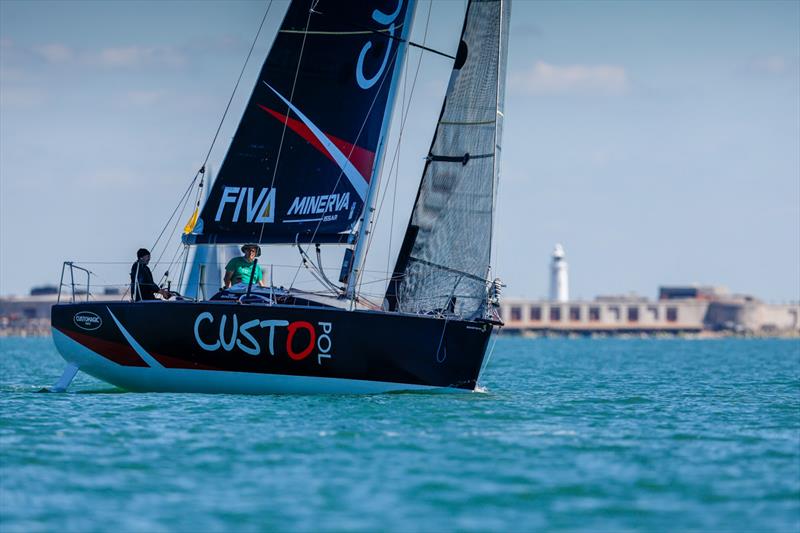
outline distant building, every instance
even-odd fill
[[[44,285],[46,286],[33,287],[30,291],[30,296],[58,295],[58,287],[54,285]]]
[[[659,300],[691,299],[702,300],[715,300],[729,296],[729,291],[726,287],[712,286],[686,285],[688,286],[663,286],[659,288]]]
[[[710,332],[728,332],[740,334],[773,335],[800,335],[800,304],[767,304],[751,296],[729,295],[725,289],[702,287],[660,287],[659,300],[653,301],[637,295],[619,296],[601,296],[592,301],[580,301],[558,302],[538,300],[506,299],[501,302],[501,316],[506,324],[504,331],[508,333],[579,334],[678,334]]]
[[[31,289],[29,296],[15,296],[0,298],[0,336],[19,336],[50,335],[50,325],[51,307],[58,302],[59,295],[58,286],[44,286]],[[91,301],[120,301],[123,297],[123,293],[117,287],[105,287],[100,294],[92,294],[87,297]],[[75,290],[76,300],[84,301],[87,299],[86,290]],[[61,294],[61,302],[70,302],[72,293],[68,291]]]
[[[565,253],[561,244],[556,244],[553,252],[551,261],[550,284],[550,301],[557,302],[567,302],[569,298],[568,271],[568,265],[565,259]]]

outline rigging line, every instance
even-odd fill
[[[298,246],[302,260],[301,266],[304,266],[323,286],[328,288],[331,293],[338,294],[338,288],[332,283],[328,279],[321,266],[321,260],[319,248],[317,248],[317,256],[319,265],[314,263],[314,262],[307,252]]]
[[[171,234],[174,234],[182,218],[188,203],[189,198],[188,194],[184,194],[183,204],[179,216],[175,218],[175,222]],[[164,254],[167,250],[167,246],[165,244],[164,248],[155,263],[157,265],[159,264]],[[177,212],[177,206],[176,209]],[[162,232],[163,235],[163,229]]]
[[[449,318],[449,316],[445,316],[442,331],[437,349],[435,356],[435,358],[438,363],[443,363],[446,358],[446,346],[445,349],[445,359],[439,359],[439,355],[441,348],[442,344],[444,340],[446,329]]]
[[[369,119],[373,108],[388,77],[388,75],[384,75],[377,89],[363,120],[349,153],[347,155],[347,159],[350,159]],[[340,172],[336,182],[331,192],[331,195],[336,190],[344,174],[344,170],[340,170]],[[312,235],[311,240],[313,241],[317,233],[322,222],[320,219]],[[393,65],[399,52],[399,48],[395,50],[391,62]],[[376,179],[376,176],[371,176],[371,179]]]
[[[151,245],[151,250],[155,250],[163,235],[173,218],[176,214],[182,203],[188,200],[188,196],[192,189],[197,178],[200,174],[200,171],[198,171],[181,197],[171,215],[165,223],[159,235],[152,246]]]
[[[260,24],[258,30],[252,43],[233,90],[222,116],[207,153],[204,159],[202,168],[204,169],[210,156],[211,152],[220,132],[225,119],[242,78],[245,70],[264,25],[266,19],[273,3],[273,0],[270,0]]]
[[[81,261],[80,265],[127,265],[131,262],[126,260],[124,261]],[[294,263],[290,264],[272,264],[272,266],[277,268],[294,269],[297,265]],[[225,261],[207,261],[202,264],[211,265],[222,266],[228,263]],[[365,272],[374,273],[383,273],[384,269],[364,269]],[[334,267],[325,267],[326,271],[335,273],[339,270]],[[98,275],[94,272],[92,272],[93,275]],[[398,277],[403,277],[401,273]]]
[[[273,0],[270,0],[255,37],[252,43],[236,83],[220,120],[218,126],[200,169],[191,181],[185,195],[190,191],[199,176],[204,174],[206,165],[222,127],[245,70],[253,51],[254,47],[263,28],[264,23],[272,6]],[[172,214],[165,224],[160,234],[151,248],[155,249],[169,224],[174,216],[184,198],[182,197]],[[198,203],[199,201],[199,190],[198,192]]]
[[[397,188],[399,180],[399,169],[400,165],[398,161],[392,185],[393,185],[392,207],[391,216],[389,227],[389,240],[387,248],[387,264],[385,274],[388,286],[390,277],[391,261],[392,255],[391,253],[393,241],[394,224],[397,194]],[[403,94],[404,101],[403,116],[407,115],[410,108],[412,95],[408,90],[408,73],[406,69],[404,77]],[[426,20],[426,28],[424,33],[423,42],[427,40],[427,31],[432,5],[432,0],[430,0],[429,5],[428,16]],[[402,140],[402,124],[398,137],[396,152],[399,152],[399,147]],[[417,73],[421,62],[421,52],[418,59]],[[389,183],[387,183],[387,188],[384,192],[384,197],[388,190]],[[359,291],[363,286],[363,279],[359,287]],[[382,207],[383,198],[379,207]],[[390,172],[390,181],[392,181],[391,176]]]
[[[422,54],[419,55],[414,77],[408,99],[408,104],[402,117],[398,139],[389,172],[390,177],[396,161],[398,161],[400,145],[407,118],[410,111],[417,81],[420,70],[422,58]],[[428,33],[433,1],[430,1],[423,38],[423,42],[427,42]],[[374,218],[374,225],[379,220],[389,183],[385,189]],[[368,255],[371,246],[373,231],[368,241],[364,256]],[[408,61],[408,55],[405,60]],[[392,254],[390,249],[389,255]]]
[[[422,49],[422,50],[430,52],[450,59],[455,60],[455,56],[452,56],[443,52],[409,41],[408,44],[410,46]]]
[[[390,168],[388,172],[389,176],[389,180],[386,185],[377,208],[376,213],[371,221],[371,225],[377,225],[382,212],[382,208],[386,198],[391,180],[394,179],[394,183],[395,197],[392,198],[396,200],[396,188],[399,177],[399,150],[402,139],[402,133],[400,133],[398,139]],[[374,232],[369,232],[369,235],[365,250],[365,258],[369,251],[374,238]],[[401,123],[401,130],[402,132],[410,108],[409,105]],[[358,285],[360,290],[363,274],[366,270],[362,270],[359,276]],[[394,172],[396,163],[398,171]],[[412,96],[414,90],[412,85]],[[391,238],[391,228],[390,230],[390,240]]]
[[[187,282],[188,284],[188,279],[191,275],[191,266],[189,266],[189,272],[187,272],[187,269],[190,252],[190,248],[188,244],[184,244],[184,253],[182,253],[182,260],[180,266],[180,273],[178,283],[178,292],[183,291],[184,287],[184,277],[187,277]]]
[[[329,287],[333,289],[335,294],[338,294],[339,289],[328,277],[325,273],[325,270],[322,265],[321,250],[319,246],[316,247],[317,265],[317,270],[326,282]]]
[[[398,161],[393,178],[390,172],[389,180],[384,191],[384,195],[387,194],[390,182],[393,186],[392,209],[389,227],[389,240],[387,249],[386,268],[385,275],[387,278],[390,276],[389,271],[391,267],[391,253],[393,233],[397,190],[397,184],[399,180],[399,169],[400,165]],[[408,97],[408,72],[404,69],[403,86],[403,113],[405,114],[409,108],[410,104],[410,100]],[[398,148],[402,138],[402,129],[398,136]],[[363,281],[359,286],[359,291],[363,286]]]
[[[387,30],[377,30],[349,21],[345,24],[347,24],[354,28],[358,28],[364,32],[376,34],[384,36],[396,41],[407,44],[409,46],[421,49],[421,50],[430,52],[434,54],[454,60],[457,58],[444,52],[428,47],[423,44],[419,44],[414,42],[409,39],[405,39],[384,32]],[[400,24],[396,27],[401,28],[403,24]]]
[[[169,282],[169,277],[168,275],[171,270],[173,270],[173,266],[176,262],[178,256],[181,251],[181,246],[186,246],[181,244],[173,255],[172,260],[166,263],[167,268],[165,269],[165,273],[162,277],[166,278]],[[158,262],[155,264],[161,266]],[[181,275],[182,277],[182,270]]]
[[[491,346],[489,350],[488,355],[484,361],[481,369],[480,373],[483,373],[488,366],[493,354],[499,335],[499,333],[503,326],[499,326],[497,332],[494,332],[490,335],[493,337]]]
[[[318,2],[314,2],[311,6],[308,13],[307,19],[296,67],[291,89],[288,100],[292,103],[302,61],[312,14],[316,13],[315,8]],[[276,179],[281,157],[284,140],[289,118],[291,111],[291,107],[287,105],[286,116],[282,130],[272,178],[270,186],[270,190],[274,189],[274,184]],[[258,240],[259,245],[261,243],[266,222],[262,222]]]
[[[360,136],[362,134],[370,115],[376,101],[388,76],[388,75],[382,77],[382,79],[363,121],[350,152],[347,156],[348,160],[350,159]],[[322,219],[319,220],[309,241],[309,246],[315,237],[322,223]],[[336,190],[344,173],[342,169],[331,192],[332,193]],[[370,219],[365,218],[367,214],[366,205],[362,215],[362,224],[364,223],[371,222],[371,213],[370,215]],[[393,65],[400,50],[400,47],[398,46],[395,51],[391,62]],[[292,281],[292,286],[295,281],[300,270],[300,266],[298,266]],[[379,183],[373,186],[379,186],[380,183],[379,176],[375,175],[372,179],[378,179]],[[404,61],[407,65],[408,59],[408,55],[405,55]],[[367,245],[371,242],[371,238],[367,241]],[[429,10],[428,21],[430,18],[430,6]],[[322,13],[314,11],[316,13],[322,15]],[[426,37],[427,35],[427,23],[426,25]],[[401,23],[399,27],[404,26]],[[364,258],[367,257],[365,253]],[[401,42],[405,42],[402,39]]]
[[[360,127],[359,131],[347,156],[348,161],[350,159],[369,119],[372,110],[386,80],[387,76],[384,76],[367,111]],[[336,191],[344,175],[344,171],[340,170],[339,175],[331,191],[331,195]],[[317,224],[308,243],[309,246],[317,234],[322,223],[322,219],[320,219]],[[394,62],[398,51],[396,50],[392,60]],[[376,176],[371,176],[373,180]]]
[[[338,288],[329,281],[323,270],[321,260],[321,254],[319,244],[317,247],[317,263],[314,263],[313,259],[308,255],[307,250],[303,250],[298,244],[298,249],[302,259],[301,266],[303,266],[310,271],[313,276],[325,287],[335,294],[338,294]],[[318,272],[326,282],[322,282],[316,272]]]
[[[169,264],[169,269],[171,270],[173,269],[173,265],[177,263],[179,256],[184,256],[184,252],[187,256],[188,261],[188,245],[182,244],[184,243],[180,243],[177,247]],[[181,268],[180,276],[182,277],[184,268]],[[180,261],[183,263],[185,261]]]
[[[350,152],[347,156],[349,160],[362,133],[377,99],[388,76],[384,76],[365,116]],[[372,226],[372,217],[371,213],[367,213],[367,206],[365,205],[363,210],[361,224],[368,223]],[[309,247],[315,237],[322,223],[322,219],[320,219],[316,226],[309,242]],[[332,193],[337,189],[343,175],[342,169],[333,188]],[[292,281],[291,288],[296,280],[302,265],[298,266]],[[397,56],[401,48],[398,46],[395,51],[392,60],[393,64]],[[366,258],[366,252],[372,239],[371,235],[366,243],[367,247],[365,250],[364,258]],[[428,25],[426,21],[425,39],[427,37],[427,31]],[[406,65],[408,61],[408,54],[404,59]],[[379,180],[379,176],[376,175],[371,178]],[[430,7],[429,5],[428,23],[430,19]],[[378,184],[370,186],[379,186],[380,182]],[[316,12],[318,15],[323,13]]]
[[[371,113],[385,83],[389,75],[384,75],[382,78],[363,120],[352,146],[347,156],[348,160],[350,159],[369,119]],[[310,246],[317,234],[322,223],[321,218],[316,225],[308,244]],[[340,170],[339,175],[332,189],[331,194],[337,189],[344,175],[344,171]],[[292,288],[300,271],[302,264],[297,269],[290,285],[290,289]],[[399,52],[399,46],[395,51],[391,61],[393,65]],[[362,211],[362,224],[365,220],[366,213]],[[376,179],[376,176],[372,176],[372,179]],[[366,204],[363,209],[366,211]]]
[[[504,75],[507,65],[501,65],[502,59],[501,54],[507,54],[507,50],[502,49],[504,44],[507,46],[507,36],[504,42],[503,30],[505,22],[504,17],[505,2],[501,1],[499,9],[500,13],[500,18],[498,36],[498,57],[496,73],[497,78],[495,99],[496,107],[493,148],[496,155],[499,148],[498,144],[499,126],[498,122],[503,116],[503,110],[500,109],[501,105],[501,85],[504,92],[506,84],[501,79],[501,70]],[[497,239],[492,237],[497,223],[496,204],[500,186],[500,160],[495,156],[493,163],[492,188],[492,208],[490,220],[490,228],[489,235],[490,241],[489,254],[490,252],[487,276],[492,272],[491,266],[493,258],[497,259]]]

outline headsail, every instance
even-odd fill
[[[416,0],[378,0],[351,2],[331,0],[293,0],[266,60],[209,197],[192,232],[183,236],[187,244],[259,242],[264,243],[319,242],[345,242],[360,216],[367,193],[381,159],[382,147],[408,36]]]
[[[392,279],[386,292],[389,309],[414,312],[448,309],[466,317],[473,317],[480,313],[486,300],[486,283],[491,257],[493,214],[499,169],[510,2],[506,0],[471,0],[468,5],[460,43],[445,99],[416,200]]]

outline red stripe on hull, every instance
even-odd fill
[[[116,342],[97,338],[92,336],[65,329],[56,328],[56,329],[76,342],[82,345],[96,353],[122,366],[148,367],[147,363],[139,357],[136,353],[130,346]]]

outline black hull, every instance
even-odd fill
[[[492,329],[491,323],[466,321],[369,311],[349,311],[333,308],[251,305],[222,302],[121,302],[56,305],[51,312],[54,341],[63,357],[87,373],[125,389],[144,391],[235,392],[254,393],[291,392],[379,392],[393,390],[438,388],[469,390],[475,389]]]

